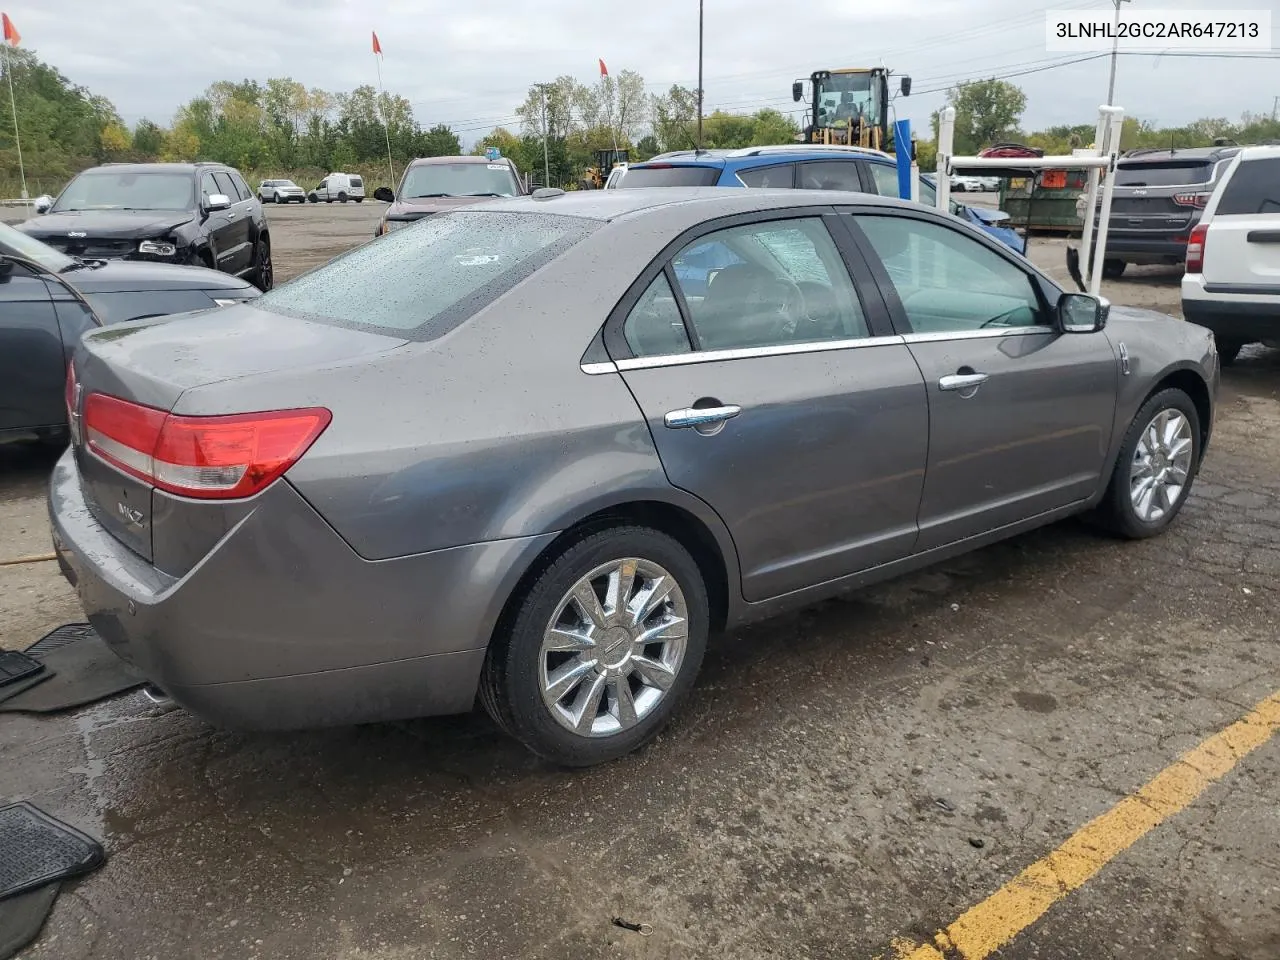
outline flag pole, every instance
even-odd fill
[[[389,134],[389,127],[385,105],[385,93],[383,89],[383,84],[381,70],[382,53],[375,32],[374,41],[378,48],[375,52],[379,89],[379,105],[384,125],[384,133],[386,141],[388,165],[390,180],[389,187],[394,191],[397,187],[394,171]]]
[[[12,74],[12,63],[8,50],[9,43],[0,44],[4,47],[4,66],[9,88],[14,123],[15,141],[20,172],[21,190],[21,198],[25,200],[29,198],[21,149],[17,113]]]

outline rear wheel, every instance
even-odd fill
[[[481,683],[481,701],[496,723],[538,755],[565,766],[585,767],[621,757],[655,738],[692,687],[704,653],[709,621],[707,591],[700,571],[688,551],[668,535],[646,527],[628,526],[595,532],[569,545],[537,578],[520,599],[489,648]]]
[[[1128,539],[1142,539],[1162,533],[1179,513],[1191,488],[1199,465],[1201,437],[1198,411],[1190,397],[1182,390],[1171,388],[1159,392],[1144,404],[1132,422],[1124,441],[1106,493],[1096,512],[1096,518],[1111,532]]]
[[[357,197],[353,198],[356,203],[362,203],[364,198],[362,197]]]
[[[1219,357],[1220,364],[1224,366],[1229,366],[1234,364],[1240,352],[1244,345],[1244,341],[1227,339],[1219,339],[1215,338]]]
[[[257,198],[260,203],[265,201],[264,200],[263,196],[261,193],[257,193]]]
[[[1127,266],[1126,261],[1115,259],[1105,259],[1103,263],[1103,277],[1109,279],[1117,279],[1123,275]]]
[[[263,293],[272,289],[274,277],[270,243],[269,238],[264,236],[259,241],[257,251],[254,275],[256,284]]]

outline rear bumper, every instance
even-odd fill
[[[1280,340],[1280,296],[1231,295],[1207,293],[1200,275],[1187,275],[1182,281],[1182,310],[1186,320],[1213,331],[1218,339],[1248,342]]]
[[[1105,260],[1116,259],[1135,264],[1182,264],[1186,257],[1186,235],[1180,235],[1178,240],[1171,239],[1171,234],[1165,233],[1154,236],[1147,232],[1129,232],[1122,230],[1108,229]]]
[[[503,604],[521,573],[554,535],[482,543],[383,561],[361,559],[287,482],[279,481],[262,494],[252,509],[182,578],[163,573],[118,542],[89,514],[74,457],[68,452],[55,466],[49,496],[55,548],[65,575],[76,588],[87,617],[109,646],[181,705],[216,725],[244,729],[297,729],[460,712],[471,709],[486,648]]]

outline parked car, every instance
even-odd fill
[[[109,645],[179,704],[220,725],[257,729],[342,724],[470,710],[477,696],[505,730],[556,763],[586,765],[621,756],[653,738],[693,689],[709,631],[767,616],[931,563],[1072,514],[1089,513],[1124,538],[1162,533],[1182,508],[1210,438],[1219,373],[1211,333],[1194,325],[1064,290],[1024,258],[954,217],[900,200],[814,190],[549,191],[444,213],[350,252],[247,305],[86,335],[73,358],[75,441],[54,468],[49,495],[55,547],[92,623]],[[712,247],[732,255],[702,296],[678,294],[680,262]]]
[[[603,186],[603,189],[616,189],[626,171],[629,164],[624,162],[616,165],[612,168]]]
[[[77,259],[64,254],[9,225],[0,223],[0,442],[31,439],[65,443],[68,418],[64,396],[66,370],[70,356],[82,332],[105,325],[232,304],[257,297],[260,291],[245,281],[204,268],[137,262]]]
[[[1233,362],[1244,344],[1260,341],[1280,348],[1280,145],[1248,147],[1238,152],[1223,172],[1187,244],[1186,270],[1181,287],[1184,318],[1214,331],[1223,364]]]
[[[394,231],[433,214],[476,203],[483,198],[505,198],[521,196],[528,192],[515,164],[508,158],[491,159],[484,156],[441,156],[415,159],[406,168],[396,192],[382,186],[375,191],[374,198],[390,204],[375,231],[376,236]]]
[[[1142,149],[1128,152],[1118,161],[1106,250],[1103,263],[1103,277],[1114,279],[1122,276],[1128,264],[1182,264],[1186,257],[1188,240],[1221,176],[1240,147],[1231,146],[1182,149]],[[1084,197],[1077,204],[1077,212],[1084,218]]]
[[[956,192],[981,192],[986,188],[982,178],[975,176],[957,175],[951,176],[951,189]]]
[[[992,176],[984,176],[976,178],[982,184],[982,189],[986,191],[999,191],[1001,183],[1001,178]]]
[[[262,290],[271,289],[273,278],[270,234],[261,204],[235,169],[219,163],[110,163],[83,171],[68,184],[46,213],[17,225],[18,229],[75,258],[137,260],[203,266],[248,279]]]
[[[344,203],[353,200],[358,203],[363,202],[365,191],[363,180],[360,176],[341,173],[330,173],[308,194],[307,199],[313,203],[338,201]]]
[[[304,191],[291,180],[286,179],[262,180],[258,190],[258,199],[263,202],[270,201],[277,203],[288,203],[292,202],[303,203],[307,200]]]
[[[863,191],[890,197],[900,197],[895,157],[869,148],[792,145],[709,151],[682,151],[663,154],[644,163],[632,164],[616,185],[620,188],[679,186],[716,186],[766,188],[790,188]],[[1026,252],[1026,238],[1002,224],[1008,217],[1000,211],[975,212],[953,200],[952,213],[972,222],[1022,254]],[[922,177],[920,202],[936,206],[936,194],[932,179]]]
[[[1011,226],[1011,216],[1006,212],[981,206],[963,204],[951,199],[950,204],[952,214],[968,221],[1012,249],[1025,256],[1027,248],[1027,240],[1025,232]],[[937,208],[936,183],[935,174],[925,174],[921,176],[920,191],[920,202],[932,207]]]

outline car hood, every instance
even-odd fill
[[[241,297],[256,296],[259,291],[245,280],[208,268],[142,261],[127,261],[121,260],[99,261],[90,261],[88,266],[61,274],[62,278],[83,293],[90,294],[193,289],[234,292]]]
[[[976,219],[987,225],[1004,225],[1010,220],[1010,216],[1007,212],[982,207],[967,205],[966,207]]]
[[[414,198],[395,201],[388,207],[386,215],[389,219],[413,219],[462,207],[497,199],[490,197],[434,197],[430,198]]]
[[[63,213],[51,213],[31,219],[17,225],[17,229],[36,237],[64,237],[73,232],[82,232],[88,237],[103,239],[143,239],[157,236],[194,219],[192,213],[181,211],[147,211],[101,210],[97,211],[71,211]]]
[[[1153,310],[1122,305],[1112,304],[1108,314],[1108,320],[1119,319],[1130,321],[1140,321],[1144,322],[1159,321],[1182,323],[1178,319],[1170,315]]]

